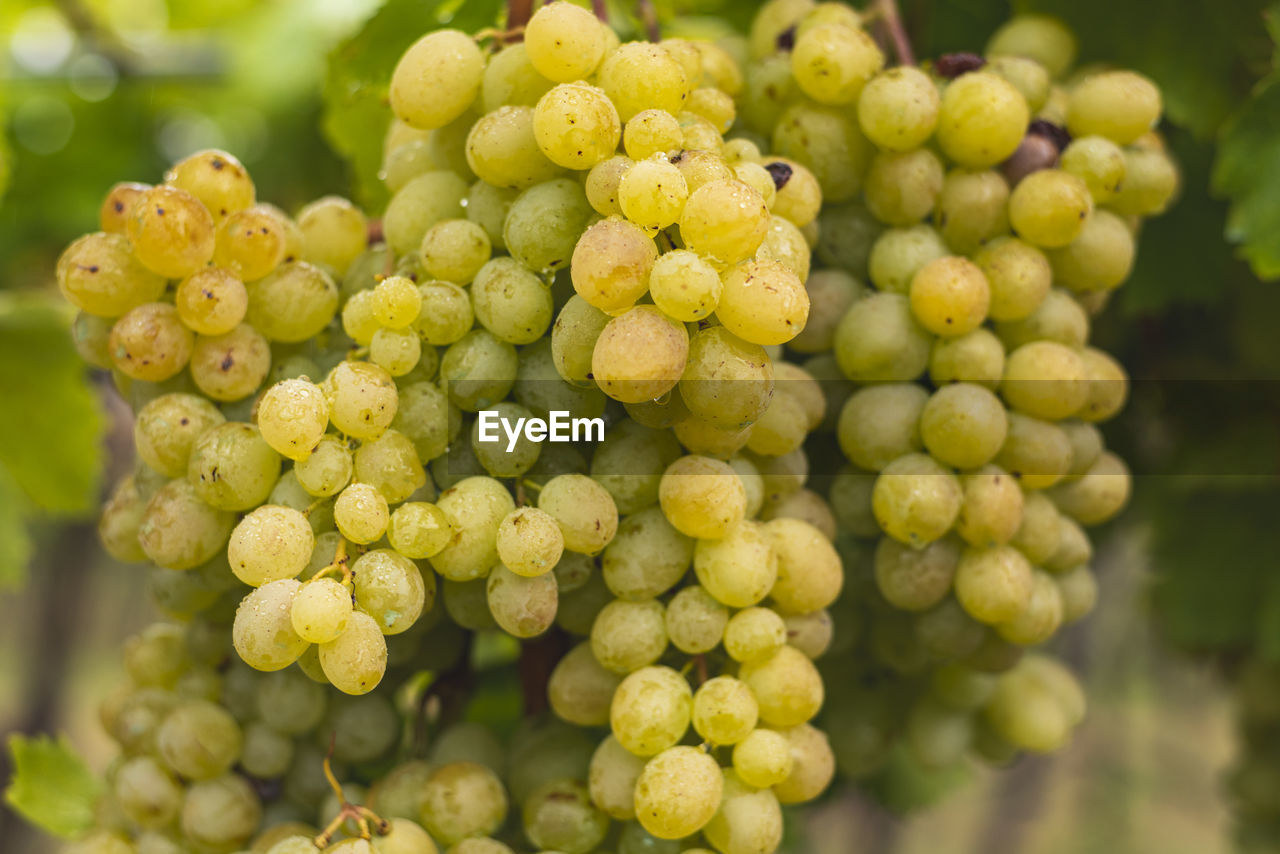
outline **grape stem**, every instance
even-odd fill
[[[874,8],[888,33],[900,65],[915,65],[916,61],[911,43],[901,18],[896,0],[876,0]]]
[[[605,0],[592,0],[592,10],[596,17],[603,23],[608,24],[608,15]]]
[[[509,32],[519,29],[522,34],[524,25],[528,22],[532,15],[533,9],[533,0],[508,0],[507,7],[507,17],[506,26]]]
[[[661,33],[658,18],[653,0],[637,0],[637,11],[643,23],[645,32],[648,40],[655,43],[661,41]]]
[[[334,557],[330,564],[317,572],[309,581],[313,581],[320,578],[329,576],[335,572],[340,572],[341,576],[340,582],[345,586],[351,587],[353,576],[347,551],[348,542],[343,537],[336,547]]]
[[[313,845],[320,850],[325,849],[344,823],[350,819],[356,822],[361,839],[369,840],[374,832],[385,837],[390,831],[390,823],[365,806],[351,803],[347,801],[341,785],[332,771],[331,762],[337,734],[331,733],[329,749],[323,763],[323,769],[326,780],[338,798],[341,806],[337,816],[330,822],[322,833],[313,839]]]

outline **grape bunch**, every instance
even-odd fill
[[[151,595],[163,619],[126,644],[127,683],[102,709],[120,751],[94,833],[72,847],[79,854],[202,852],[446,854],[771,854],[783,841],[783,807],[819,798],[837,773],[865,778],[901,754],[930,767],[1060,748],[1084,715],[1084,697],[1067,668],[1034,648],[1089,611],[1096,596],[1086,531],[1124,506],[1129,476],[1095,427],[1122,407],[1128,381],[1116,361],[1088,345],[1089,319],[1130,272],[1139,222],[1167,206],[1177,175],[1155,132],[1160,94],[1139,74],[1092,69],[1068,77],[1075,41],[1056,20],[1021,16],[997,33],[985,53],[891,67],[857,11],[838,3],[769,0],[745,37],[624,42],[589,11],[561,0],[539,8],[515,42],[446,29],[426,33],[401,56],[390,79],[382,177],[392,198],[376,220],[338,196],[313,201],[293,216],[257,200],[253,178],[230,153],[203,150],[176,164],[158,185],[118,184],[103,201],[100,230],[71,244],[56,269],[83,358],[111,375],[133,411],[137,463],[103,508],[100,539],[115,559],[148,564]],[[506,728],[481,721],[485,690],[518,662],[526,715]],[[557,412],[584,422],[586,436],[545,442]]]

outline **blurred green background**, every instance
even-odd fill
[[[1164,130],[1184,172],[1181,202],[1143,232],[1138,270],[1094,328],[1096,341],[1122,358],[1135,378],[1134,402],[1106,434],[1139,474],[1133,508],[1099,535],[1100,610],[1056,643],[1089,690],[1092,712],[1069,751],[999,771],[980,770],[955,791],[904,819],[852,789],[839,790],[812,812],[797,852],[977,852],[1213,854],[1230,850],[1230,808],[1221,779],[1237,750],[1229,683],[1242,659],[1280,657],[1280,544],[1274,521],[1280,513],[1280,396],[1274,392],[1280,357],[1280,296],[1268,279],[1280,275],[1280,96],[1274,58],[1280,8],[1249,0],[1045,0],[1012,5],[1061,14],[1080,35],[1083,62],[1104,58],[1148,72],[1164,89],[1169,120]],[[3,0],[0,9],[0,386],[7,411],[0,420],[0,701],[0,732],[66,731],[96,768],[112,751],[96,722],[96,702],[119,677],[119,641],[150,620],[142,572],[112,564],[96,546],[91,517],[104,485],[130,466],[128,413],[114,403],[109,382],[83,373],[64,333],[68,317],[52,298],[53,261],[71,238],[94,229],[101,195],[117,180],[156,181],[167,163],[203,147],[235,152],[254,174],[260,197],[290,210],[326,192],[372,196],[368,149],[379,150],[386,114],[376,87],[361,86],[388,70],[405,44],[434,21],[494,21],[495,0],[62,0]],[[1014,8],[998,0],[901,0],[903,14],[919,55],[980,47]],[[702,28],[713,15],[743,27],[756,0],[663,0],[657,10],[667,25]],[[0,807],[0,848],[39,853],[49,844]],[[898,805],[930,801],[928,784],[905,784]],[[627,25],[634,9],[610,6]]]

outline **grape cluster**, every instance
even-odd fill
[[[292,216],[258,201],[248,171],[227,152],[202,151],[175,165],[160,185],[118,184],[102,203],[101,230],[70,245],[56,271],[83,358],[111,374],[135,413],[136,470],[116,486],[101,516],[101,541],[118,560],[149,563],[152,597],[165,618],[127,645],[128,686],[104,707],[104,724],[122,748],[99,824],[78,854],[199,852],[545,854],[770,854],[783,840],[783,806],[818,798],[840,768],[857,778],[881,768],[901,742],[924,765],[1060,748],[1085,711],[1073,676],[1048,655],[1021,655],[1091,609],[1096,593],[1085,526],[1108,520],[1128,498],[1129,477],[1096,428],[1122,406],[1127,380],[1115,361],[1087,344],[1089,320],[1130,271],[1137,224],[1169,203],[1177,177],[1154,132],[1159,92],[1132,72],[1068,72],[1075,42],[1054,20],[1019,17],[995,36],[986,53],[891,69],[857,13],[843,4],[769,0],[746,38],[624,43],[586,9],[561,1],[539,8],[516,43],[499,46],[449,28],[424,35],[401,56],[391,79],[382,176],[392,199],[376,222],[343,198],[323,197]],[[507,649],[545,670],[514,733],[462,720],[453,693],[471,693],[481,659]],[[486,441],[482,411],[517,424],[563,412],[604,424],[603,441],[539,442],[528,432]]]

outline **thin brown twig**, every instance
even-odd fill
[[[648,40],[655,43],[661,41],[661,33],[658,18],[653,0],[637,0],[637,10],[643,23]]]
[[[876,0],[876,9],[883,24],[888,33],[900,65],[915,65],[916,61],[909,37],[903,24],[896,0]]]
[[[603,23],[608,24],[608,14],[605,0],[592,0],[592,10],[596,17]]]
[[[507,17],[506,26],[509,32],[519,29],[522,34],[524,25],[529,21],[532,16],[534,4],[533,0],[508,0],[507,7]]]

